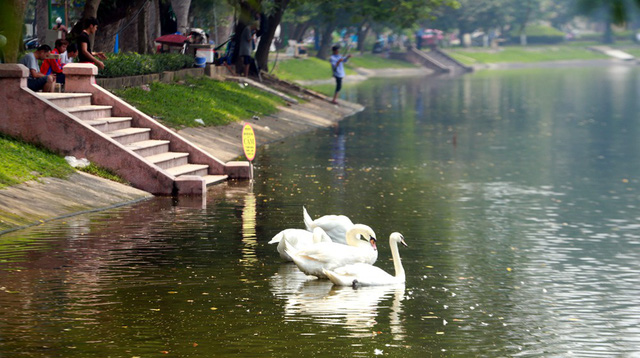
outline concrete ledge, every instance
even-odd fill
[[[177,195],[201,195],[206,194],[206,182],[204,178],[199,176],[182,176],[175,179],[174,184],[175,190]]]
[[[231,161],[226,163],[226,173],[230,179],[249,179],[253,178],[253,168],[250,162],[244,161]]]
[[[94,76],[98,74],[98,69],[95,65],[86,63],[74,63],[64,67],[64,72],[65,76],[70,75],[90,76]]]
[[[193,77],[200,77],[207,75],[204,68],[189,68],[176,71],[167,71],[160,73],[122,77],[104,78],[96,78],[96,84],[106,89],[120,89],[124,87],[137,87],[154,82],[170,83],[174,81],[183,79],[188,76]]]
[[[0,64],[0,78],[25,78],[29,76],[29,71],[27,67],[21,64]]]

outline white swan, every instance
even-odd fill
[[[293,261],[289,255],[285,251],[285,240],[292,247],[297,250],[303,249],[315,243],[324,242],[332,242],[331,238],[328,236],[322,228],[318,227],[311,232],[303,229],[285,229],[273,237],[267,244],[273,244],[278,243],[277,250],[280,255],[280,257],[286,261]]]
[[[322,278],[326,277],[322,270],[325,268],[330,270],[338,267],[356,263],[374,263],[377,259],[378,254],[376,244],[375,234],[371,228],[362,224],[355,224],[346,234],[347,245],[331,242],[323,242],[311,245],[305,249],[297,250],[290,245],[285,240],[285,251],[292,259],[301,271],[308,275],[313,275]],[[370,242],[364,242],[357,238],[361,235]]]
[[[349,229],[353,228],[354,224],[347,216],[341,215],[325,215],[313,221],[303,205],[303,216],[305,225],[308,231],[312,231],[316,227],[321,227],[333,241],[338,243],[347,244],[346,238],[346,234]]]
[[[360,263],[347,265],[333,269],[327,268],[323,269],[323,272],[334,284],[342,286],[372,286],[402,284],[405,282],[405,272],[400,259],[398,248],[398,242],[407,247],[402,234],[395,232],[390,235],[389,239],[396,276],[393,276],[379,268],[370,264]]]

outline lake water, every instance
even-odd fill
[[[371,80],[345,89],[346,98],[367,105],[367,110],[335,126],[268,145],[257,152],[255,183],[228,183],[211,188],[205,207],[198,199],[157,198],[130,206],[58,220],[0,236],[0,357],[291,357],[560,356],[564,357],[617,356],[640,357],[640,126],[640,72],[632,66],[568,68],[480,72],[458,77]],[[340,213],[373,227],[378,236],[379,266],[392,272],[388,242],[390,232],[401,231],[410,247],[399,250],[408,276],[405,288],[336,288],[326,281],[307,279],[294,265],[282,263],[276,251],[267,241],[282,229],[302,226],[302,205],[315,217]]]

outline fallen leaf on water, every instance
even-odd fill
[[[159,309],[158,309],[153,308],[149,310],[153,311],[160,311],[160,309]]]
[[[512,270],[513,269],[509,267],[505,268],[507,269],[507,271],[511,272]]]
[[[209,309],[213,310],[217,310],[219,308],[215,307],[212,307]]]

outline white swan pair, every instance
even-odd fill
[[[353,224],[349,218],[343,215],[327,215],[315,220],[311,218],[303,206],[303,218],[308,231],[296,229],[288,229],[275,236],[269,243],[278,242],[278,251],[283,259],[294,262],[305,274],[330,279],[334,284],[344,286],[372,286],[401,284],[405,282],[405,272],[400,259],[398,248],[398,243],[407,246],[402,235],[396,232],[392,233],[389,239],[396,276],[392,276],[374,265],[378,255],[375,234],[370,227],[360,224]],[[369,243],[358,239],[359,234],[371,242]],[[331,238],[333,242],[327,241],[327,235]],[[311,229],[315,232],[310,235]]]
[[[407,246],[402,235],[398,231],[391,234],[389,239],[392,255],[395,271],[395,277],[379,268],[370,264],[362,263],[351,264],[333,269],[328,267],[323,269],[323,274],[331,280],[335,285],[346,286],[376,286],[401,284],[405,283],[405,272],[402,265],[398,249],[398,243]]]
[[[341,215],[325,215],[313,221],[303,205],[303,217],[305,225],[308,231],[313,231],[314,228],[319,227],[323,229],[333,242],[347,244],[346,239],[346,234],[349,229],[353,228],[354,224],[347,216]]]
[[[346,239],[347,245],[333,242],[323,242],[315,243],[303,249],[299,249],[293,245],[288,240],[284,240],[285,252],[293,261],[301,271],[308,275],[313,275],[324,279],[327,276],[323,273],[323,269],[334,269],[346,265],[356,263],[374,263],[377,259],[378,254],[375,234],[371,228],[362,224],[356,224],[346,232]],[[369,242],[358,239],[359,235]]]
[[[331,239],[322,228],[317,227],[313,229],[313,232],[302,229],[285,229],[273,237],[268,243],[271,244],[278,243],[277,250],[280,255],[280,257],[286,261],[293,261],[289,255],[285,251],[285,242],[288,242],[290,245],[299,250],[303,249],[313,244],[321,242],[332,242]]]

